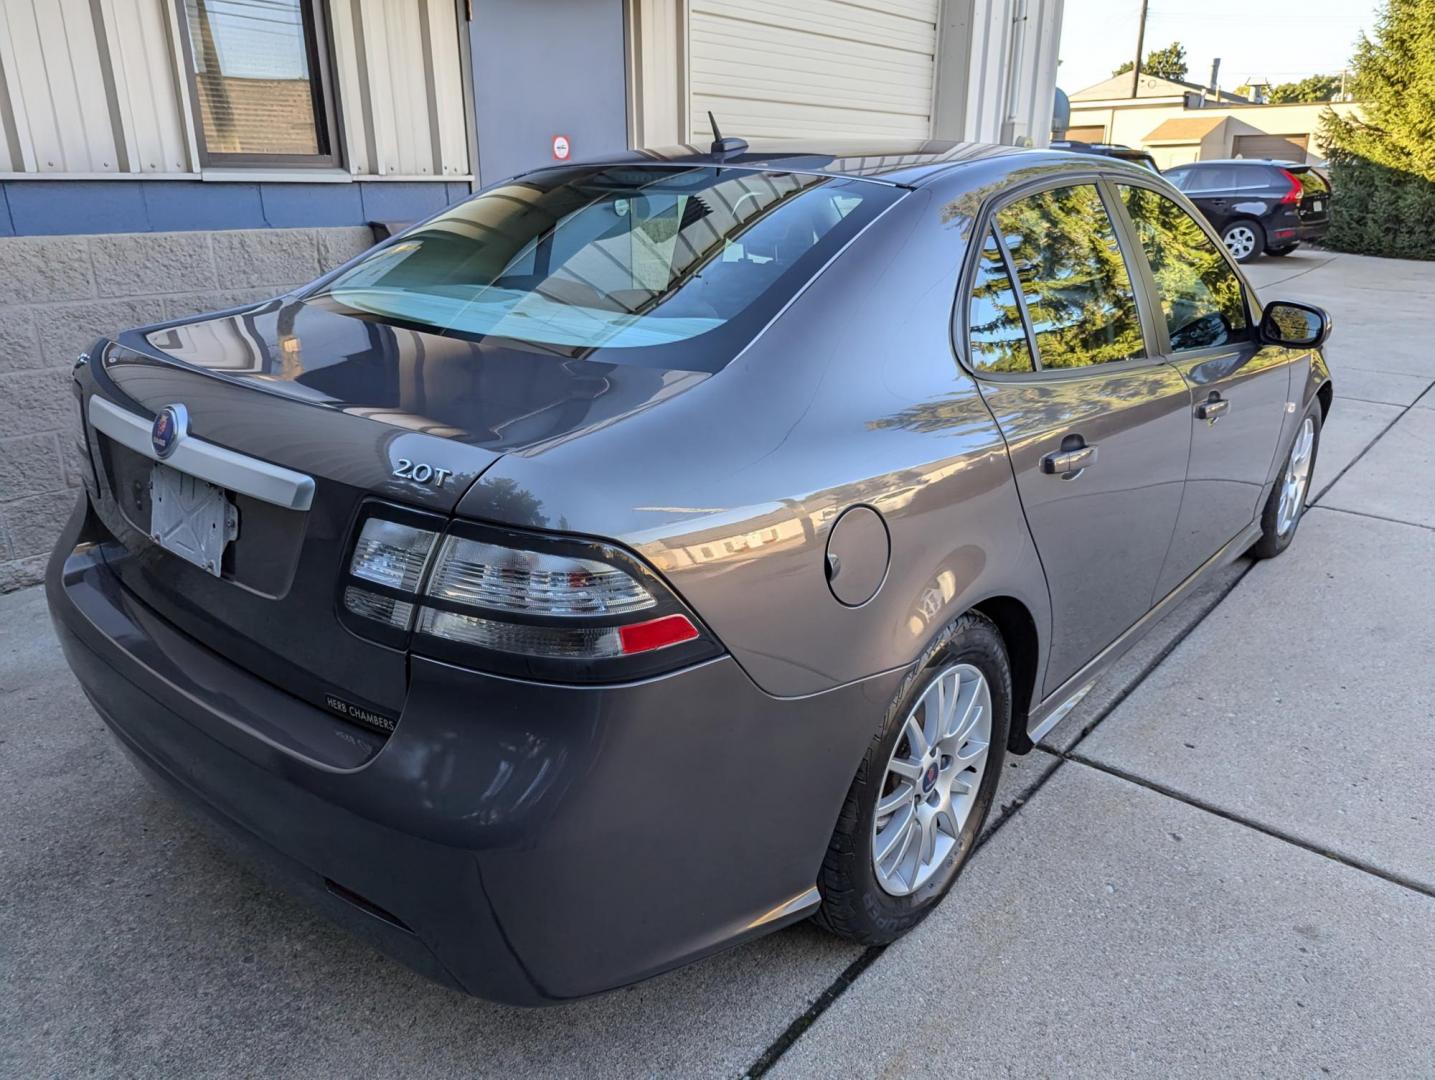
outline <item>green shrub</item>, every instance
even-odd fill
[[[1382,165],[1370,160],[1331,149],[1330,174],[1333,190],[1330,229],[1320,243],[1330,249],[1366,255],[1435,260],[1435,184],[1423,177]]]

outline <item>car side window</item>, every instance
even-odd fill
[[[1270,170],[1258,167],[1254,168],[1241,167],[1235,170],[1236,178],[1235,188],[1242,191],[1253,190],[1261,190],[1269,186],[1271,181]]]
[[[1246,314],[1240,280],[1218,247],[1192,217],[1174,201],[1154,191],[1140,187],[1121,185],[1117,186],[1154,276],[1173,352],[1246,342],[1253,338]]]
[[[1111,220],[1095,185],[1079,184],[1040,192],[1007,205],[996,213],[996,232],[1006,246],[1023,295],[1036,344],[1037,359],[1042,369],[1069,369],[1144,357],[1144,340],[1133,287]]]
[[[975,370],[996,373],[1031,372],[1034,367],[1017,296],[1000,251],[995,233],[988,230],[978,259],[969,312],[970,361]]]

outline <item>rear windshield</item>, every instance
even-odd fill
[[[1313,170],[1307,169],[1291,172],[1302,187],[1301,196],[1320,196],[1330,193],[1330,187],[1321,175]]]
[[[367,319],[601,361],[711,371],[721,367],[858,231],[903,193],[892,186],[848,178],[714,167],[576,166],[545,170],[466,200],[366,258],[307,298]]]

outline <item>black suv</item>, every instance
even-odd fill
[[[1328,228],[1331,198],[1330,182],[1311,166],[1270,160],[1236,159],[1194,162],[1169,168],[1164,175],[1193,201],[1217,230],[1230,253],[1240,262],[1246,262],[1263,252],[1278,256],[1289,254],[1302,241],[1319,239]]]

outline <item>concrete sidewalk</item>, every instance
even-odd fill
[[[643,985],[563,1009],[517,1013],[435,988],[352,940],[252,874],[140,781],[96,719],[58,655],[38,589],[0,597],[0,994],[11,1020],[0,1031],[0,1075],[740,1075],[751,1069],[789,1076],[940,1074],[958,1076],[1194,1075],[1431,1076],[1435,1062],[1435,750],[1422,731],[1435,715],[1435,577],[1435,389],[1435,343],[1422,325],[1435,307],[1435,266],[1300,252],[1252,266],[1262,297],[1293,296],[1328,306],[1338,325],[1328,353],[1337,389],[1312,488],[1318,498],[1290,552],[1266,564],[1239,563],[1172,614],[1028,757],[1007,761],[998,816],[956,890],[928,921],[893,948],[863,952],[803,925]]]

